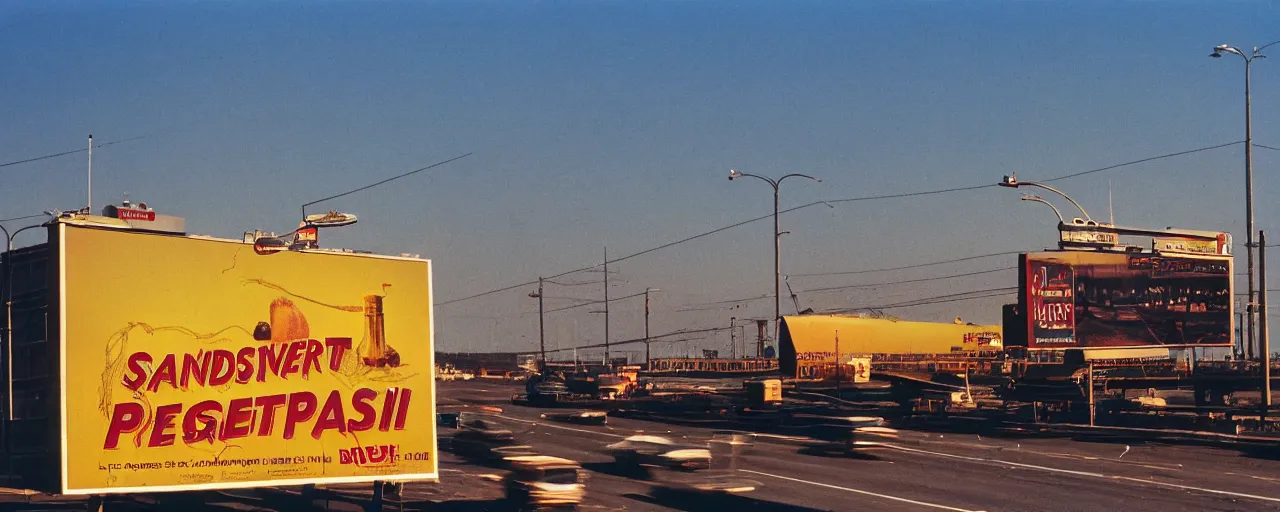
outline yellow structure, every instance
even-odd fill
[[[837,336],[840,359],[848,361],[849,356],[869,356],[889,354],[947,354],[961,352],[996,351],[1003,349],[1001,325],[971,325],[951,323],[916,322],[889,319],[834,315],[804,315],[783,317],[779,347],[779,363],[782,373],[796,375],[800,367],[832,365],[837,361]]]
[[[437,478],[430,262],[425,260],[322,251],[288,251],[260,256],[245,242],[159,234],[62,222],[50,229],[60,288],[49,320],[55,327],[60,369],[61,493],[102,494]]]

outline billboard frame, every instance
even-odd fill
[[[438,387],[435,383],[435,318],[433,277],[434,263],[428,259],[320,250],[304,250],[298,252],[339,256],[405,261],[425,262],[427,266],[428,316],[429,371],[432,393],[429,410],[430,422],[436,430],[431,442],[431,466],[435,472],[425,473],[282,479],[151,486],[88,488],[69,488],[69,464],[70,456],[68,448],[67,366],[66,233],[68,227],[124,232],[146,236],[160,236],[177,237],[207,242],[244,245],[244,241],[142,231],[107,225],[82,224],[75,222],[56,221],[49,226],[51,249],[56,252],[57,266],[52,265],[56,286],[50,286],[50,303],[57,306],[57,321],[48,323],[50,329],[56,329],[58,377],[55,381],[58,387],[57,417],[60,436],[56,447],[59,465],[60,493],[64,495],[94,495],[196,491],[306,485],[369,483],[388,481],[439,481],[439,432],[436,423]]]
[[[1154,251],[1146,252],[1066,249],[1019,253],[1019,298],[1018,303],[1025,317],[1025,328],[1027,335],[1026,351],[1055,352],[1069,350],[1104,349],[1118,349],[1157,348],[1177,349],[1200,348],[1228,348],[1235,345],[1236,316],[1233,312],[1235,301],[1234,256],[1230,254],[1220,255]],[[1231,342],[1218,344],[1181,344],[1098,346],[1080,346],[1076,327],[1077,321],[1073,310],[1072,317],[1072,331],[1075,342],[1072,346],[1049,347],[1037,347],[1034,331],[1035,314],[1031,305],[1030,284],[1027,278],[1032,264],[1031,254],[1054,254],[1094,254],[1098,253],[1123,255],[1127,258],[1134,255],[1144,255],[1174,259],[1201,260],[1219,262],[1227,265],[1227,292],[1232,310],[1227,316],[1228,336]],[[1072,265],[1074,282],[1075,269]]]

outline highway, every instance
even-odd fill
[[[734,509],[785,510],[941,510],[961,511],[1196,510],[1275,510],[1280,508],[1280,461],[1254,457],[1232,450],[1204,447],[1034,438],[998,439],[974,435],[903,431],[900,443],[858,457],[817,455],[800,442],[773,437],[758,437],[747,453],[731,461],[718,460],[716,472],[732,471],[761,485],[756,491],[725,503]],[[701,443],[712,439],[713,430],[613,417],[603,426],[573,425],[547,421],[539,416],[548,410],[509,405],[509,396],[520,389],[498,381],[441,382],[439,402],[443,408],[488,414],[516,432],[518,440],[546,454],[578,460],[588,469],[588,500],[583,510],[705,510],[707,505],[655,498],[649,483],[617,474],[601,447],[634,433],[655,433]],[[474,466],[446,455],[442,457],[442,486],[469,488],[494,500],[497,495],[456,481],[489,479],[494,470]],[[467,503],[474,506],[487,502],[482,495]],[[485,405],[501,408],[501,412],[480,410]]]
[[[482,415],[514,431],[517,440],[541,453],[580,461],[586,470],[587,498],[580,510],[668,511],[738,510],[805,511],[1077,511],[1110,510],[1170,512],[1175,511],[1280,511],[1280,460],[1213,447],[1036,437],[996,438],[987,436],[905,430],[895,445],[876,448],[859,457],[822,455],[801,439],[751,434],[752,445],[736,457],[718,449],[710,472],[754,482],[758,489],[743,495],[699,501],[663,494],[659,485],[619,472],[602,449],[607,444],[638,433],[657,434],[700,444],[724,437],[712,429],[611,416],[606,425],[567,424],[543,419],[542,413],[565,411],[511,405],[510,397],[523,388],[509,383],[481,379],[438,383],[438,410]],[[299,489],[260,489],[111,497],[107,511],[167,509],[235,511],[331,510],[358,511],[369,501],[372,485],[329,486],[329,493],[313,499],[301,499]],[[451,432],[441,431],[440,483],[414,482],[404,484],[402,509],[452,511],[504,510],[500,480],[505,470],[462,459],[446,450]],[[84,504],[80,498],[0,494],[0,510],[64,510]]]

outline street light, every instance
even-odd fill
[[[781,319],[780,308],[780,239],[781,235],[779,227],[779,189],[781,182],[790,177],[803,177],[820,183],[822,180],[808,175],[796,173],[788,174],[776,179],[766,177],[748,173],[743,173],[730,168],[728,179],[732,181],[736,178],[745,177],[752,177],[767,182],[773,188],[774,194],[774,266],[775,302],[775,341],[780,335],[780,323]]]
[[[1092,219],[1082,206],[1068,195],[1050,186],[1034,182],[1020,181],[1016,178],[1016,174],[1004,176],[1001,182],[996,184],[1000,186],[1010,188],[1018,188],[1022,186],[1038,187],[1055,193],[1065,198],[1079,209],[1085,220],[1089,223],[1096,225],[1098,223]],[[1033,196],[1037,199],[1029,199],[1024,195],[1023,200],[1036,200],[1040,198]],[[1059,214],[1060,221],[1063,218]],[[1058,210],[1054,207],[1056,214]],[[1038,202],[1045,202],[1041,200]]]
[[[29,229],[46,226],[46,224],[37,224],[20,228],[11,234],[0,224],[0,229],[6,237],[6,251],[4,257],[4,274],[5,278],[3,289],[5,305],[5,354],[7,373],[7,406],[6,415],[10,421],[14,420],[13,409],[13,362],[12,309],[13,305],[12,294],[12,259],[13,241],[18,234]],[[62,212],[52,211],[44,211],[45,215],[57,218]]]
[[[1254,216],[1252,198],[1252,156],[1251,117],[1251,63],[1258,58],[1266,58],[1260,52],[1267,47],[1280,43],[1280,40],[1255,48],[1248,54],[1235,47],[1224,44],[1214,47],[1210,57],[1221,58],[1223,52],[1239,55],[1245,61],[1245,159],[1246,175],[1245,179],[1246,189],[1246,238],[1248,291],[1246,306],[1249,330],[1248,351],[1252,352],[1255,342],[1256,313],[1255,308],[1256,292],[1255,287],[1254,230],[1253,226]],[[1261,349],[1267,350],[1268,346]]]
[[[1046,205],[1050,207],[1058,218],[1060,222],[1060,224],[1065,222],[1060,212],[1054,205],[1040,197],[1036,195],[1022,195],[1020,199],[1024,201],[1029,201],[1038,202]]]

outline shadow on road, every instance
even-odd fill
[[[652,474],[647,468],[640,466],[630,466],[620,465],[614,462],[592,462],[581,464],[584,469],[592,472],[630,479],[647,480],[651,478]]]
[[[404,502],[405,510],[423,510],[449,512],[511,511],[520,509],[505,499],[492,499],[490,500],[455,500],[440,502]]]
[[[655,487],[649,495],[645,495],[632,493],[624,494],[623,497],[642,502],[681,511],[696,512],[712,510],[727,510],[731,511],[750,510],[789,512],[804,512],[819,511],[820,509],[791,505],[753,498],[747,495],[723,494],[704,494],[684,492]]]
[[[825,446],[809,446],[798,449],[796,453],[803,455],[830,458],[834,458],[869,461],[882,461],[884,459],[874,454],[864,451],[855,451],[851,453],[835,450]]]

